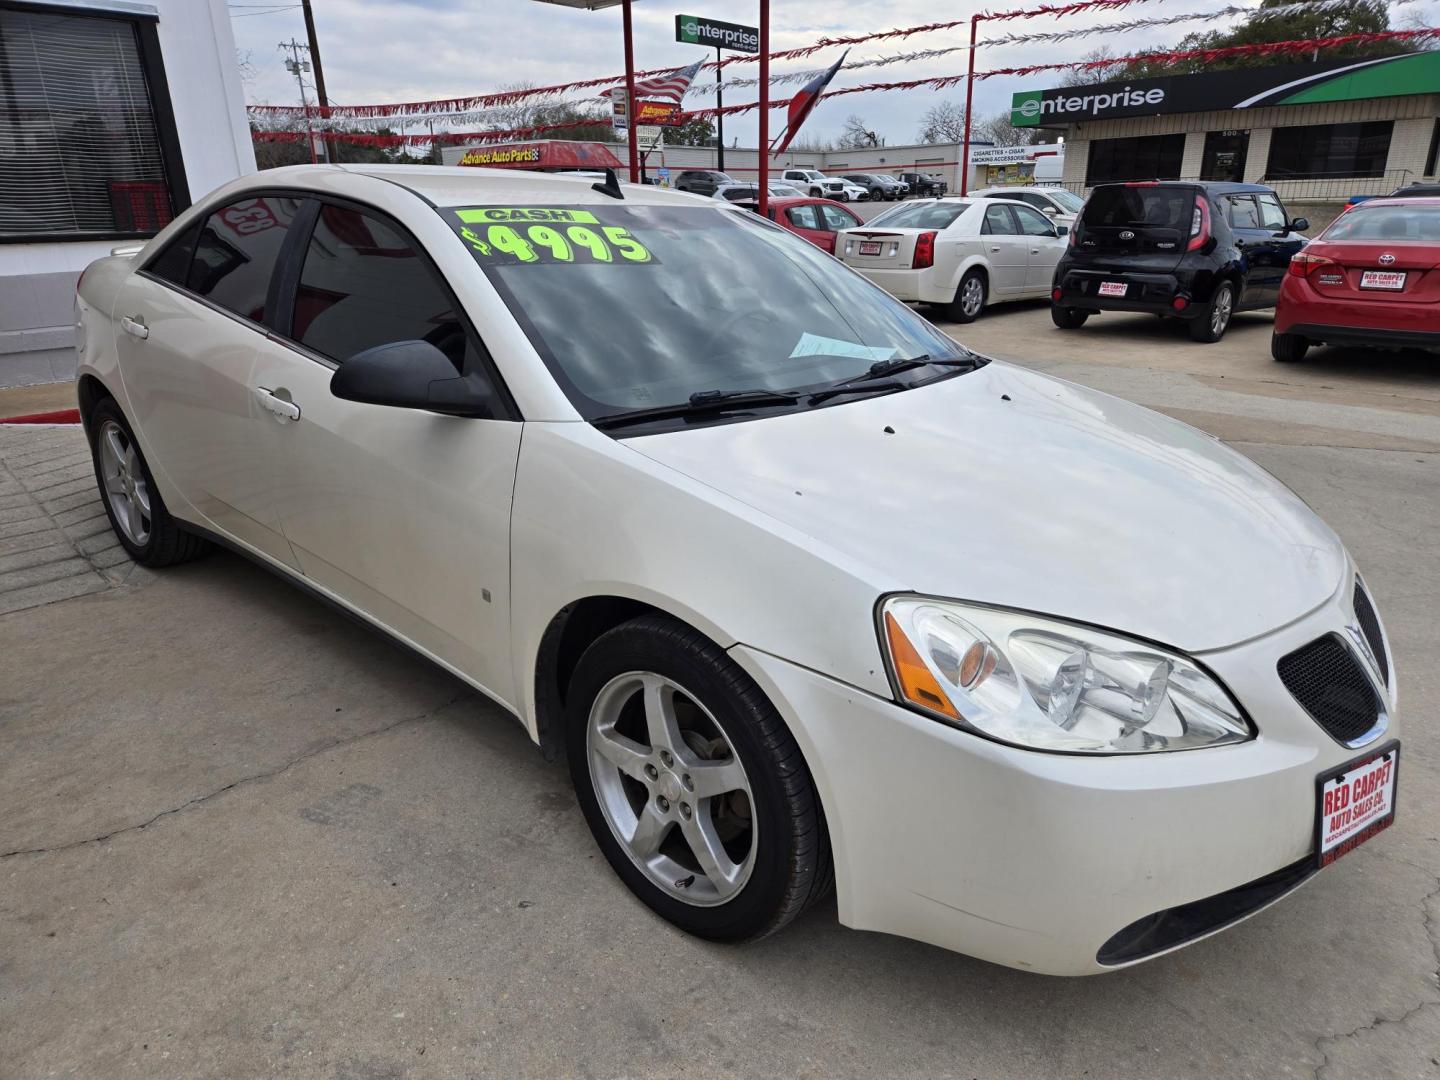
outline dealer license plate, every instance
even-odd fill
[[[1360,284],[1360,288],[1387,290],[1403,290],[1406,279],[1406,273],[1402,272],[1366,270],[1362,272]]]
[[[859,245],[859,253],[862,255],[881,255],[882,245],[878,240],[870,242],[862,241]]]
[[[1127,285],[1124,283],[1112,282],[1100,282],[1098,289],[1099,296],[1120,297],[1124,297],[1127,292]]]
[[[1394,823],[1395,817],[1398,770],[1399,743],[1392,743],[1385,747],[1320,776],[1317,781],[1317,836],[1318,866],[1325,867]]]

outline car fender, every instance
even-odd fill
[[[892,573],[857,561],[814,538],[656,460],[586,423],[527,423],[517,471],[511,528],[511,614],[516,708],[532,738],[540,741],[534,682],[542,640],[552,620],[568,606],[591,597],[609,596],[637,600],[681,619],[726,649],[740,642],[878,695],[891,695],[873,620],[877,597],[906,584]],[[758,594],[774,601],[760,606],[749,599]]]

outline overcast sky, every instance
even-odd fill
[[[543,86],[623,71],[620,8],[595,12],[577,11],[531,0],[313,0],[328,91],[333,104],[400,102],[483,93],[521,80]],[[1002,10],[1022,3],[916,0],[771,0],[772,49],[794,48],[826,36],[849,35],[966,17],[979,8]],[[255,68],[246,88],[248,102],[296,103],[295,80],[284,71],[278,41],[306,38],[299,6],[269,14],[260,0],[231,0],[232,23],[239,51]],[[680,12],[754,25],[758,6],[753,0],[635,0],[636,65],[639,69],[687,64],[714,51],[674,42],[674,14]],[[964,86],[942,93],[920,90],[850,95],[820,105],[807,123],[806,135],[833,136],[854,112],[892,145],[914,141],[922,113],[938,100],[964,100]],[[1138,32],[1100,34],[1065,43],[982,48],[977,57],[977,70],[1079,59],[1102,44],[1119,54],[1169,45],[1191,30],[1226,25],[1199,22]],[[1202,0],[1151,0],[1117,12],[1084,18],[1020,20],[989,25],[993,35],[1121,24],[1140,18],[1202,11],[1219,6]],[[923,61],[839,73],[831,88],[867,82],[908,80],[965,72],[964,51]],[[954,29],[854,47],[849,60],[965,45],[969,28]],[[1054,72],[1021,78],[996,78],[977,83],[976,115],[986,116],[1008,107],[1012,91],[1059,84]],[[752,114],[727,120],[726,143],[754,144],[755,124]],[[827,66],[841,50],[829,49],[805,59],[774,64],[773,73]],[[726,104],[756,99],[754,87],[727,94]],[[754,65],[733,65],[726,71],[754,76]],[[773,96],[788,97],[796,87],[782,85]],[[781,114],[772,112],[772,131]]]

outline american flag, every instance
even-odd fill
[[[702,59],[687,67],[678,69],[656,77],[635,82],[634,91],[637,100],[667,100],[679,104],[684,94],[706,60]],[[624,100],[625,86],[619,86],[605,92],[605,96]]]

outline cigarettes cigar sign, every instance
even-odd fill
[[[1343,60],[1142,79],[1131,79],[1095,85],[1024,91],[1012,95],[1012,124],[1019,127],[1054,126],[1091,120],[1161,114],[1243,109],[1253,107],[1340,101],[1440,92],[1440,53],[1431,52],[1361,61]]]
[[[678,42],[753,54],[759,52],[759,33],[757,28],[685,15],[676,15],[676,41]]]

